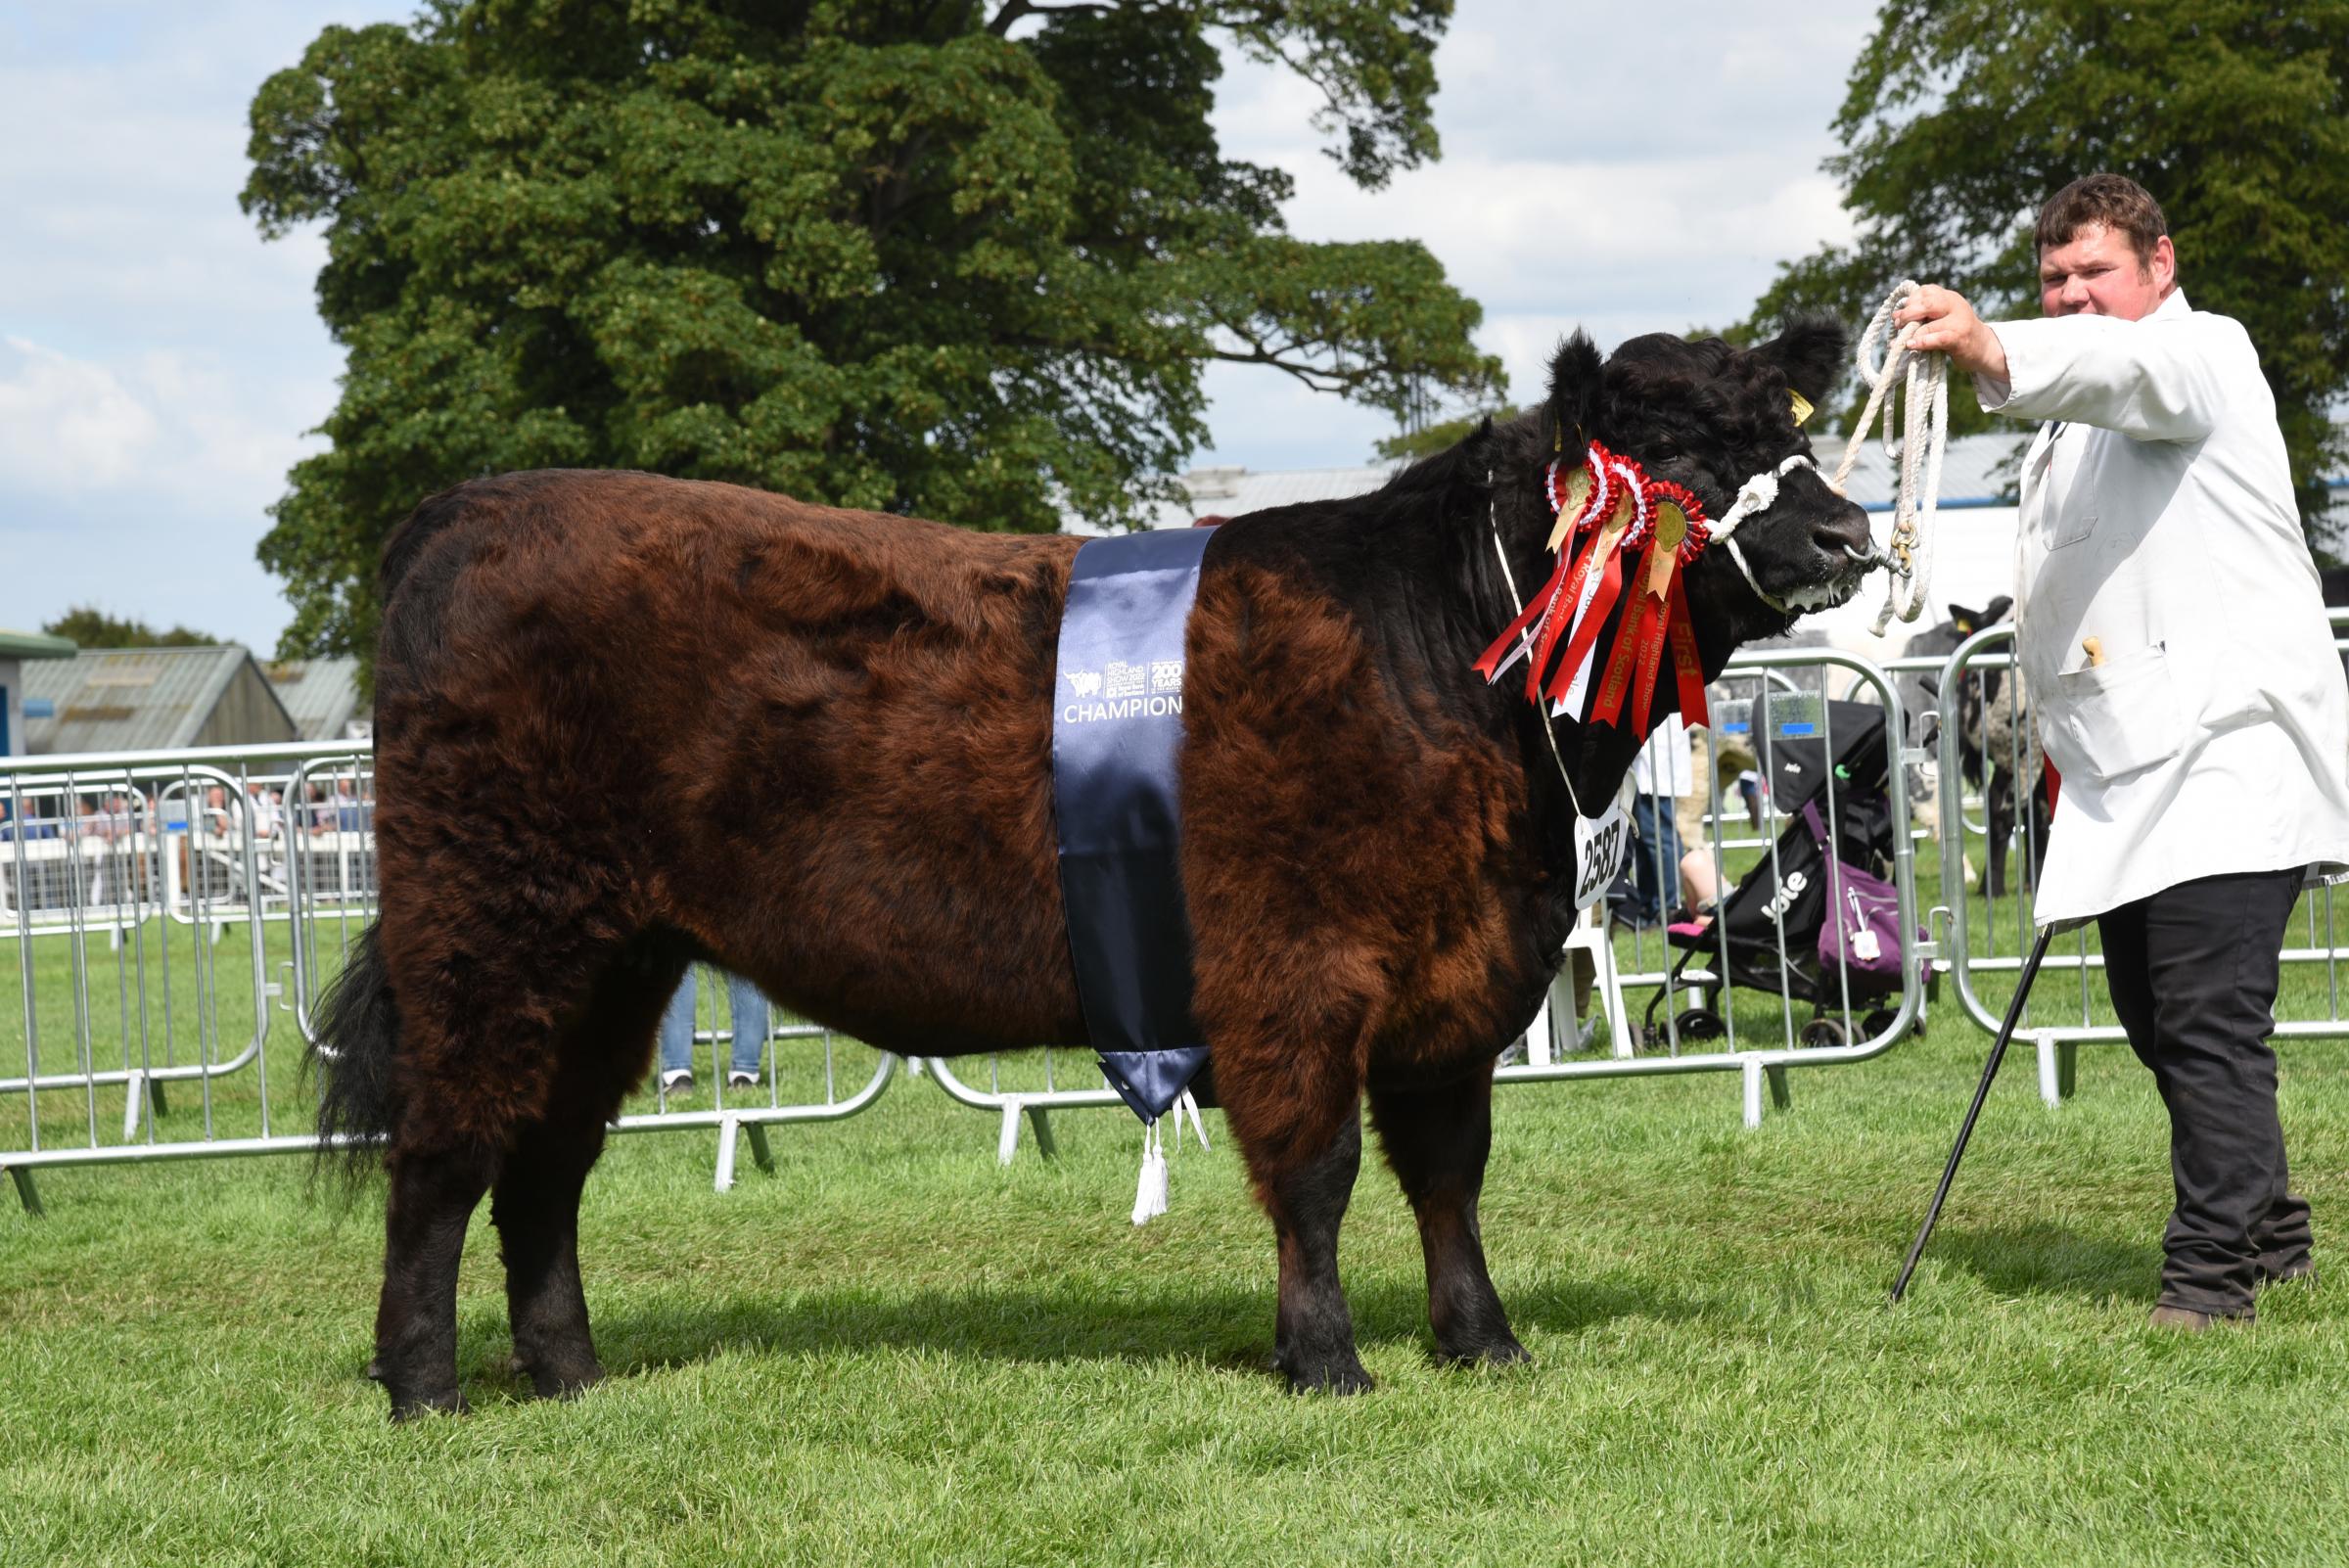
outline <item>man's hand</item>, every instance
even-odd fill
[[[1997,334],[1981,320],[1966,298],[1947,288],[1923,285],[1892,318],[1896,330],[1911,322],[1923,323],[1909,343],[1913,349],[1945,351],[1959,370],[2002,383],[2009,379],[2005,354]]]

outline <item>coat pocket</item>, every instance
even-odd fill
[[[2063,743],[2057,764],[2068,773],[2077,768],[2097,781],[2110,780],[2175,758],[2185,745],[2187,726],[2174,687],[2164,643],[2154,643],[2097,665],[2058,673],[2060,692],[2049,717],[2050,731]]]
[[[2049,548],[2058,549],[2074,545],[2088,538],[2095,532],[2099,517],[2094,510],[2085,512],[2067,511],[2061,513],[2055,518]]]

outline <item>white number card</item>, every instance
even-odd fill
[[[1632,832],[1620,795],[1598,819],[1576,816],[1574,845],[1576,865],[1574,904],[1577,910],[1589,907],[1602,898],[1625,862]]]

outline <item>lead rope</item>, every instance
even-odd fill
[[[1880,637],[1895,615],[1905,623],[1917,621],[1929,596],[1934,516],[1947,441],[1947,357],[1945,353],[1913,350],[1908,346],[1920,323],[1912,323],[1893,335],[1890,318],[1920,286],[1906,278],[1895,285],[1859,340],[1856,366],[1869,389],[1869,397],[1848,442],[1830,486],[1842,494],[1879,406],[1883,408],[1883,439],[1889,459],[1893,447],[1894,410],[1887,395],[1896,378],[1902,381],[1903,435],[1899,457],[1899,482],[1893,526],[1886,551],[1894,576],[1871,630]],[[1874,358],[1879,338],[1885,342],[1882,361]]]

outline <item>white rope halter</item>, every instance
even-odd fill
[[[1899,480],[1894,522],[1887,548],[1879,559],[1890,563],[1893,578],[1871,631],[1880,636],[1896,612],[1903,623],[1916,622],[1929,596],[1932,522],[1947,440],[1947,355],[1908,347],[1918,324],[1913,323],[1890,337],[1890,318],[1920,286],[1905,279],[1894,287],[1858,342],[1857,366],[1870,393],[1828,486],[1842,496],[1879,405],[1883,407],[1883,438],[1888,458],[1892,456],[1894,415],[1887,394],[1896,378],[1905,378],[1903,400],[1905,431],[1899,457]],[[1741,521],[1775,504],[1781,478],[1800,468],[1817,469],[1810,456],[1798,453],[1788,457],[1775,469],[1750,478],[1726,515],[1712,526],[1712,539],[1723,542],[1757,597],[1781,614],[1795,614],[1795,608],[1764,589],[1731,535]],[[1889,337],[1883,361],[1873,357],[1878,338]]]
[[[1871,630],[1879,637],[1895,615],[1905,623],[1916,622],[1929,596],[1934,514],[1947,439],[1947,355],[1913,350],[1908,345],[1921,323],[1912,323],[1891,335],[1890,318],[1920,288],[1912,280],[1901,280],[1878,308],[1859,342],[1855,362],[1870,390],[1867,403],[1851,435],[1832,484],[1841,494],[1879,405],[1883,406],[1883,439],[1888,459],[1892,456],[1894,413],[1887,395],[1897,376],[1903,380],[1903,427],[1895,516],[1886,553],[1894,564],[1894,576]],[[1887,343],[1881,363],[1873,355],[1880,336]]]
[[[1780,479],[1799,468],[1817,469],[1810,455],[1798,452],[1784,459],[1775,469],[1750,477],[1724,517],[1711,526],[1711,540],[1723,543],[1754,592],[1767,605],[1781,614],[1794,615],[1795,608],[1764,589],[1731,534],[1746,518],[1771,507],[1776,501]]]

